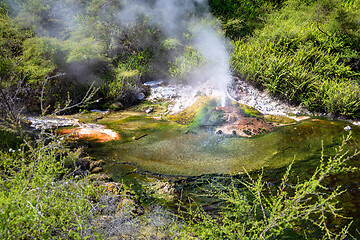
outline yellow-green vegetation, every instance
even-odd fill
[[[331,175],[355,170],[354,168],[348,167],[344,163],[354,156],[344,151],[346,142],[350,140],[349,135],[339,147],[336,154],[332,157],[326,157],[322,154],[319,165],[308,179],[292,180],[291,172],[292,164],[288,167],[279,184],[275,186],[266,185],[262,172],[255,177],[248,174],[246,180],[233,179],[225,184],[220,182],[209,181],[210,188],[203,188],[202,196],[216,198],[220,207],[220,211],[207,212],[200,206],[195,203],[191,203],[187,211],[182,211],[182,219],[187,222],[183,232],[183,238],[193,236],[203,239],[292,239],[310,236],[310,239],[343,239],[347,237],[349,225],[339,229],[331,227],[325,222],[333,215],[340,218],[337,197],[345,192],[340,187],[328,192],[325,179]]]
[[[192,36],[188,27],[178,36],[166,36],[161,26],[152,24],[151,18],[139,17],[133,22],[125,25],[120,23],[116,17],[110,17],[122,9],[121,2],[104,0],[87,2],[75,0],[64,0],[28,1],[18,0],[10,5],[1,0],[1,45],[2,57],[0,61],[1,85],[10,91],[18,85],[20,79],[23,88],[22,97],[33,103],[31,109],[36,109],[39,104],[39,97],[44,80],[59,73],[63,74],[49,80],[45,92],[54,97],[48,97],[43,101],[54,107],[63,104],[63,99],[70,95],[72,99],[80,98],[85,94],[87,86],[94,81],[100,89],[96,97],[102,101],[92,106],[122,108],[137,102],[136,94],[142,91],[142,82],[169,77],[188,81],[189,76],[204,64],[204,59],[191,44]],[[360,39],[358,16],[360,12],[359,0],[312,0],[308,1],[290,0],[249,0],[235,1],[210,0],[210,11],[221,21],[223,33],[232,40],[235,47],[231,60],[233,73],[267,89],[270,93],[297,104],[301,104],[313,111],[320,111],[339,116],[354,118],[359,117],[359,87],[360,59],[358,43]],[[55,14],[60,8],[72,5],[76,14],[66,11]]]
[[[297,122],[295,120],[285,116],[266,115],[263,114],[258,111],[254,108],[237,102],[234,102],[233,105],[238,108],[242,110],[245,114],[256,117],[260,117],[267,121],[268,122],[272,122],[282,124],[289,124]]]
[[[268,122],[273,122],[281,124],[289,124],[296,123],[296,120],[289,118],[285,116],[280,116],[268,115],[264,115],[262,118]]]
[[[204,115],[209,113],[209,111],[214,109],[217,105],[217,101],[216,99],[212,99],[204,96],[200,96],[194,104],[180,112],[176,114],[166,116],[167,119],[171,120],[183,125],[188,125],[192,124],[194,126],[198,125],[204,118],[205,117]]]
[[[212,183],[214,188],[204,197],[215,199],[221,207],[212,215],[195,205],[183,213],[184,205],[180,205],[180,225],[174,224],[173,214],[144,212],[135,204],[142,199],[161,198],[160,190],[169,187],[171,192],[162,202],[172,201],[176,187],[160,181],[138,196],[124,199],[118,196],[136,193],[107,186],[116,195],[104,194],[103,188],[90,181],[87,174],[75,174],[74,164],[79,158],[80,150],[70,149],[64,141],[48,132],[44,135],[27,137],[21,113],[24,108],[30,113],[41,112],[40,104],[55,109],[87,96],[87,88],[92,82],[99,88],[90,107],[118,110],[139,102],[139,94],[148,92],[142,85],[145,81],[171,78],[185,80],[205,62],[192,44],[191,31],[187,28],[176,36],[167,37],[165,28],[146,16],[140,16],[132,22],[120,21],[124,1],[112,0],[0,0],[0,239],[7,239],[163,238],[238,239],[285,239],[289,232],[296,237],[312,234],[304,226],[316,225],[321,233],[315,239],[344,239],[348,226],[341,225],[335,234],[326,222],[333,214],[337,216],[336,202],[342,191],[338,188],[332,189],[324,184],[330,175],[354,171],[343,165],[349,156],[343,144],[335,156],[327,157],[319,154],[320,138],[325,137],[325,152],[338,143],[336,138],[342,134],[348,123],[305,122],[296,126],[287,126],[263,137],[256,137],[248,140],[188,131],[188,125],[195,127],[218,122],[223,114],[221,110],[214,111],[217,101],[202,97],[190,108],[176,115],[167,115],[168,120],[152,118],[167,108],[166,104],[142,103],[132,114],[120,112],[109,117],[100,113],[85,115],[83,121],[103,124],[119,132],[123,138],[117,146],[113,142],[97,146],[101,156],[112,153],[110,161],[138,161],[151,171],[165,173],[196,175],[202,170],[206,173],[239,173],[244,166],[257,170],[263,166],[275,169],[288,164],[295,154],[300,160],[319,157],[319,161],[310,179],[289,180],[293,170],[289,167],[282,179],[272,186],[265,185],[264,174],[253,177],[253,173],[227,184]],[[234,49],[230,60],[233,73],[276,96],[313,110],[355,119],[360,117],[360,0],[209,0],[210,10],[221,23],[223,33],[233,41]],[[247,114],[267,118],[254,109],[238,105]],[[131,167],[130,175],[140,176],[138,167]],[[149,107],[154,107],[155,112],[147,115],[142,112]],[[270,119],[288,124],[289,119]],[[359,135],[351,146],[357,149]],[[121,206],[130,206],[129,212]],[[186,170],[179,168],[182,163]],[[171,225],[179,227],[174,230]]]
[[[233,102],[234,107],[240,108],[244,113],[252,116],[259,117],[263,116],[263,114],[259,112],[259,111],[254,108],[238,102]]]
[[[51,138],[42,138],[35,142],[13,143],[17,148],[0,148],[0,239],[109,239],[113,238],[128,239],[140,239],[145,236],[160,236],[159,238],[172,235],[170,230],[174,225],[174,218],[170,212],[158,206],[150,205],[145,212],[142,206],[142,199],[152,202],[151,195],[156,195],[152,189],[151,185],[147,191],[140,185],[137,193],[124,183],[114,182],[104,182],[110,179],[101,175],[90,175],[83,169],[87,158],[79,158],[80,149],[70,150],[60,138],[49,137]],[[162,188],[165,184],[160,184],[158,188]],[[144,192],[148,192],[148,196],[143,196]],[[170,191],[163,194],[170,194]]]
[[[170,76],[171,76],[178,79],[185,79],[189,77],[189,74],[191,74],[203,65],[204,61],[199,53],[192,47],[187,46],[183,46],[182,53],[180,50],[180,54],[175,60],[172,64],[169,69]]]
[[[227,37],[234,39],[241,37],[245,37],[252,34],[255,29],[260,28],[264,25],[264,19],[266,14],[274,11],[284,0],[259,0],[255,1],[249,0],[229,0],[225,1],[221,0],[210,0],[209,3],[212,12],[222,23],[222,27],[224,32]]]
[[[20,0],[13,2],[1,1],[0,10],[1,28],[1,57],[0,61],[1,71],[1,87],[10,91],[20,85],[22,98],[32,103],[32,110],[38,110],[41,91],[45,92],[46,99],[43,99],[47,106],[53,107],[64,104],[64,99],[69,97],[74,100],[81,99],[86,92],[86,88],[94,82],[99,89],[95,98],[107,100],[101,102],[105,107],[116,101],[127,106],[137,101],[136,95],[142,88],[143,77],[151,78],[160,73],[150,65],[150,61],[159,61],[162,65],[166,59],[162,55],[162,43],[159,30],[149,24],[146,19],[140,19],[132,24],[123,27],[116,19],[104,18],[102,11],[106,11],[106,15],[121,8],[117,1],[109,2],[103,0],[89,3],[69,0],[56,1],[52,0],[40,1],[24,1]],[[42,91],[45,79],[49,80]],[[147,43],[137,41],[146,39]],[[74,6],[70,11],[68,6]]]
[[[65,147],[63,142],[58,139],[41,139],[33,144],[28,143],[20,145],[18,149],[9,148],[0,150],[0,172],[1,176],[0,181],[0,235],[2,239],[24,239],[31,238],[42,239],[55,237],[62,239],[80,239],[85,236],[85,232],[92,229],[90,222],[94,212],[94,205],[98,198],[103,192],[102,187],[95,187],[95,185],[88,181],[88,178],[74,179],[71,175],[70,169],[66,167],[75,162],[79,156],[79,151],[71,151]],[[42,143],[45,140],[49,142],[46,144]]]
[[[302,1],[290,0],[284,2],[279,10],[271,13],[263,22],[264,26],[254,31],[253,36],[243,39],[235,39],[234,43],[236,47],[232,60],[233,67],[238,74],[264,87],[271,93],[298,104],[302,104],[311,110],[328,112],[328,113],[356,118],[360,116],[360,101],[359,72],[358,62],[360,58],[358,43],[360,36],[360,26],[357,17],[360,12],[358,1],[323,0],[319,1]]]
[[[149,117],[161,117],[166,113],[171,102],[155,101],[144,101],[139,104],[136,105],[129,108],[129,110],[132,110],[136,112],[145,112],[149,109],[152,108],[153,110],[154,111],[150,112]]]

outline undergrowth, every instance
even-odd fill
[[[65,147],[63,142],[59,139],[51,137],[52,138],[43,138],[33,143],[27,142],[23,144],[17,149],[1,149],[0,152],[0,210],[0,239],[48,239],[52,238],[63,239],[82,239],[92,227],[90,223],[94,213],[94,205],[103,191],[100,187],[95,187],[93,183],[89,182],[88,178],[76,179],[70,175],[69,169],[65,167],[66,163],[74,161],[78,158],[79,151],[71,151]]]
[[[247,39],[239,39],[234,41],[236,47],[232,59],[234,71],[239,75],[267,89],[272,95],[279,96],[293,103],[301,104],[313,111],[326,112],[338,116],[345,116],[357,119],[360,115],[360,94],[359,47],[357,43],[360,38],[360,26],[355,16],[360,13],[358,1],[354,1],[346,4],[339,0],[329,0],[302,2],[294,0],[290,0],[283,3],[283,7],[267,16],[264,27],[255,31],[254,36]]]
[[[184,204],[180,204],[180,218],[187,223],[184,227],[181,239],[186,239],[190,236],[201,239],[287,239],[291,238],[312,239],[343,239],[352,237],[347,233],[351,223],[343,228],[331,228],[328,219],[331,215],[340,218],[345,218],[339,214],[338,196],[345,192],[340,187],[330,190],[326,187],[325,179],[333,174],[346,173],[357,170],[344,164],[358,152],[350,153],[345,147],[351,136],[345,138],[334,156],[326,157],[322,154],[319,165],[308,179],[294,181],[292,175],[292,164],[288,167],[279,184],[272,186],[267,184],[262,173],[254,177],[248,173],[246,180],[232,179],[230,183],[225,184],[217,181],[209,181],[210,187],[203,189],[203,197],[217,199],[218,210],[207,211],[200,205],[190,200],[190,204],[184,211]]]

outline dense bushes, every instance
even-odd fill
[[[69,170],[65,166],[78,158],[79,151],[72,152],[68,149],[64,147],[64,143],[57,139],[41,139],[35,144],[24,144],[18,149],[0,149],[0,201],[0,237],[3,239],[22,239],[33,238],[37,239],[42,238],[80,239],[91,229],[90,222],[94,212],[94,202],[99,197],[102,192],[101,188],[97,188],[85,178],[80,180],[76,180],[70,177]],[[44,141],[49,142],[44,145]]]
[[[232,0],[228,1],[222,0],[210,0],[209,3],[212,13],[218,18],[222,21],[222,27],[227,37],[234,39],[251,35],[254,30],[263,26],[264,22],[264,18],[267,13],[270,13],[276,9],[284,0],[261,0],[257,1],[247,0]]]
[[[89,85],[94,82],[100,90],[97,97],[103,98],[103,103],[121,102],[125,105],[135,103],[143,81],[166,76],[182,79],[202,65],[204,60],[191,44],[191,34],[187,33],[176,38],[165,37],[160,26],[154,26],[145,16],[127,24],[119,24],[115,12],[122,8],[119,1],[100,0],[96,1],[61,0],[36,1],[16,0],[9,7],[0,1],[0,79],[1,101],[0,118],[9,113],[17,113],[13,105],[26,106],[30,111],[39,110],[40,102],[54,108],[67,103],[68,99],[82,99]],[[360,0],[310,0],[306,1],[294,0],[225,1],[211,0],[210,6],[214,15],[220,19],[225,34],[233,40],[235,48],[231,61],[234,73],[248,79],[272,94],[314,110],[354,118],[360,117],[360,28],[359,24]],[[60,138],[54,137],[31,143],[20,141],[16,134],[0,131],[0,238],[10,239],[43,238],[82,238],[98,231],[91,221],[100,216],[99,212],[94,211],[94,205],[101,193],[101,188],[97,188],[86,178],[74,179],[66,166],[80,156],[66,147]],[[194,235],[204,238],[235,239],[241,236],[255,239],[276,237],[290,229],[294,230],[299,221],[310,219],[313,215],[320,216],[318,225],[328,238],[334,237],[325,224],[324,210],[333,211],[339,191],[325,192],[321,181],[335,170],[350,170],[342,167],[345,155],[341,155],[322,161],[312,178],[305,182],[295,184],[292,189],[287,188],[290,168],[277,188],[267,191],[260,175],[257,179],[251,179],[247,182],[235,182],[230,186],[221,186],[209,194],[217,195],[224,207],[214,219],[200,208],[186,212],[183,219],[187,224],[176,233],[183,231],[185,238]],[[122,226],[123,218],[115,215],[115,221],[102,220],[107,227],[102,234],[112,236],[120,236],[122,229],[112,228]],[[2,118],[21,127],[18,115],[10,119]],[[139,225],[143,222],[130,216],[131,222]],[[133,230],[132,226],[124,230],[130,237]],[[74,11],[62,11],[67,6],[74,6]],[[154,223],[151,215],[146,221],[150,225]],[[111,207],[117,209],[115,202]],[[42,92],[45,97],[40,99]]]
[[[291,0],[284,3],[282,8],[268,17],[266,23],[262,29],[258,29],[250,39],[235,41],[236,47],[232,60],[235,72],[264,87],[272,94],[298,104],[302,104],[311,110],[328,112],[328,113],[356,118],[360,116],[360,78],[358,65],[360,59],[358,43],[360,39],[360,27],[356,17],[360,12],[355,2],[347,5],[338,0],[319,1],[309,4]]]
[[[160,56],[163,50],[161,46],[162,42],[160,30],[148,24],[147,19],[138,18],[133,24],[122,25],[115,16],[107,17],[110,12],[120,11],[121,7],[117,1],[99,1],[86,3],[78,1],[16,1],[8,5],[2,5],[1,9],[5,12],[1,15],[2,49],[2,57],[0,61],[2,87],[8,88],[19,83],[18,76],[22,76],[24,87],[32,90],[23,94],[23,98],[32,102],[31,111],[39,110],[40,93],[45,79],[51,76],[52,85],[57,89],[51,89],[50,93],[57,97],[44,100],[53,107],[61,104],[61,100],[69,96],[73,99],[80,98],[86,93],[86,88],[93,83],[100,88],[97,98],[103,99],[103,103],[114,101],[122,102],[126,105],[134,103],[132,96],[141,90],[141,83],[147,79],[151,79],[156,75],[164,75],[162,67],[157,69],[157,66],[167,65],[167,59]],[[75,6],[70,10],[68,4],[73,5]],[[52,77],[61,73],[56,79]],[[7,9],[11,10],[9,15]]]
[[[36,103],[43,82],[46,77],[60,73],[67,73],[55,81],[64,83],[57,94],[57,100],[51,104],[55,106],[62,97],[66,97],[68,92],[75,97],[82,94],[76,89],[83,89],[94,81],[100,87],[99,96],[104,101],[117,101],[127,105],[137,100],[131,96],[142,91],[141,82],[170,76],[181,79],[200,65],[202,58],[189,44],[188,35],[171,38],[164,37],[162,26],[156,26],[146,17],[138,17],[135,22],[124,24],[120,23],[115,11],[123,8],[117,1],[99,1],[87,3],[67,0],[56,2],[50,0],[45,2],[29,1],[17,1],[19,8],[15,8],[13,4],[9,7],[17,26],[13,23],[4,7],[1,19],[2,39],[2,57],[0,61],[2,78],[1,83],[8,86],[18,82],[18,76],[23,76],[24,84],[35,92],[23,94]],[[296,104],[301,104],[314,111],[321,111],[343,116],[355,118],[359,117],[359,87],[360,57],[359,53],[360,29],[358,19],[359,11],[359,0],[346,1],[336,0],[302,1],[293,0],[285,1],[264,0],[260,1],[228,1],[213,0],[209,3],[213,14],[221,21],[225,34],[233,40],[236,48],[231,60],[234,73],[268,89],[270,93]],[[76,3],[73,10],[78,14],[75,19],[65,7],[68,2]]]

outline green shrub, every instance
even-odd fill
[[[113,78],[109,80],[106,87],[107,89],[107,96],[113,99],[120,100],[132,92],[134,92],[140,87],[142,75],[146,73],[151,70],[148,64],[151,58],[148,53],[144,51],[145,52],[134,52],[130,54],[123,56],[124,59],[119,61],[118,67],[114,71]]]
[[[175,78],[178,79],[186,79],[190,74],[195,72],[198,69],[204,64],[204,60],[198,52],[192,47],[188,46],[189,47],[184,47],[183,52],[183,53],[176,57],[169,69],[170,76]]]
[[[23,42],[32,36],[32,31],[22,30],[12,22],[11,18],[8,17],[7,14],[0,14],[0,52],[1,56],[0,61],[0,75],[1,79],[0,83],[3,85],[9,85],[13,83],[14,78],[17,78],[17,74],[21,73],[19,66],[20,58],[22,54],[23,50]]]
[[[101,190],[97,188],[85,178],[77,180],[67,176],[69,170],[64,167],[65,162],[70,161],[74,161],[78,156],[78,152],[73,153],[63,147],[63,142],[58,139],[53,139],[44,146],[44,139],[40,139],[34,146],[27,144],[19,149],[4,149],[0,150],[0,225],[0,238],[5,239],[47,239],[51,238],[68,239],[81,239],[90,228],[90,221],[93,214],[93,203],[99,195]]]
[[[139,83],[140,75],[138,70],[125,70],[121,68],[115,70],[115,74],[116,74],[115,78],[113,79],[107,84],[106,88],[108,89],[107,94],[108,97],[120,100],[121,99],[126,95],[132,91],[135,91]]]
[[[283,8],[269,17],[263,29],[257,31],[253,37],[245,41],[241,40],[234,41],[236,47],[232,59],[232,65],[236,73],[264,87],[272,94],[298,104],[302,104],[314,111],[324,111],[334,114],[355,118],[360,116],[359,107],[360,101],[358,97],[360,93],[360,74],[357,63],[360,59],[358,45],[351,38],[360,39],[360,23],[355,23],[354,12],[359,12],[354,8],[346,7],[336,0],[319,1],[311,4],[302,3],[295,0],[284,2]],[[348,90],[350,86],[352,91],[350,95]]]
[[[322,156],[317,167],[311,177],[295,181],[291,180],[291,164],[278,185],[272,186],[266,184],[261,173],[255,178],[248,175],[246,180],[233,179],[230,184],[223,184],[219,182],[211,182],[211,189],[204,189],[206,197],[218,198],[217,204],[221,206],[220,212],[207,213],[201,206],[192,204],[186,211],[182,211],[182,218],[187,224],[184,228],[184,240],[191,235],[202,239],[289,239],[289,234],[298,238],[307,234],[311,234],[312,239],[317,239],[313,228],[306,228],[312,225],[322,233],[322,239],[345,239],[349,225],[335,233],[327,224],[328,216],[342,217],[338,214],[339,210],[336,206],[338,202],[337,197],[344,192],[339,188],[329,191],[324,183],[328,176],[342,172],[346,172],[356,170],[343,164],[353,156],[346,149],[345,144],[350,140],[350,134],[338,149],[336,154],[330,158]]]
[[[54,63],[53,58],[56,53],[57,49],[54,44],[51,44],[51,39],[44,38],[40,38],[34,37],[36,38],[30,38],[24,41],[24,46],[23,53],[21,57],[22,72],[27,75],[28,81],[30,84],[41,83],[45,80],[45,78],[51,74],[56,68],[56,64]]]
[[[247,35],[251,35],[254,30],[263,26],[264,16],[274,10],[276,6],[280,4],[284,0],[261,0],[257,1],[247,0],[226,0],[228,1],[220,0],[210,0],[209,3],[212,13],[218,18],[222,21],[222,26],[226,36],[234,39],[238,39],[239,37],[243,37]]]
[[[76,38],[78,37],[74,37],[70,39],[65,42],[68,52],[66,61],[69,63],[74,62],[86,62],[92,60],[102,61],[106,60],[105,55],[104,57],[105,48],[104,44],[91,37],[84,37]]]
[[[325,111],[339,115],[348,116],[360,117],[359,112],[360,114],[360,96],[359,85],[357,82],[349,81],[339,81],[327,79],[318,83],[321,86],[317,86],[318,91],[311,96],[307,102],[303,102],[305,106],[311,109],[314,108],[316,103],[319,105],[323,106]]]

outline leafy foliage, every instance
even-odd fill
[[[169,70],[171,76],[178,79],[187,79],[191,73],[193,73],[203,65],[204,61],[200,54],[193,48],[189,46],[188,47],[184,47],[183,54],[175,58],[175,59],[172,65]]]
[[[54,71],[56,67],[55,63],[52,61],[51,57],[55,56],[57,49],[48,39],[42,38],[28,38],[23,43],[23,50],[21,60],[21,71],[27,75],[28,75],[29,83],[32,84],[39,82],[42,83],[46,77],[50,75]]]
[[[65,167],[65,163],[75,161],[78,157],[79,151],[72,152],[64,147],[64,143],[57,139],[51,139],[49,143],[45,145],[42,140],[46,139],[40,139],[34,146],[28,143],[17,149],[2,149],[0,152],[1,163],[0,168],[1,177],[0,182],[0,203],[1,207],[0,216],[0,234],[2,239],[47,238],[51,238],[56,235],[59,238],[67,238],[80,239],[90,228],[90,221],[93,211],[93,201],[95,201],[101,192],[101,188],[97,188],[85,178],[81,180],[75,180],[68,176],[69,172]]]
[[[124,101],[130,103],[134,102],[129,96],[140,89],[143,78],[152,79],[155,74],[159,74],[159,70],[152,66],[167,64],[167,59],[159,56],[162,54],[160,30],[154,26],[150,26],[145,19],[140,18],[130,25],[123,26],[116,17],[108,16],[111,11],[116,16],[116,10],[121,10],[121,4],[117,1],[96,1],[86,2],[74,0],[55,1],[51,0],[41,1],[36,0],[26,1],[19,0],[11,4],[11,18],[4,16],[4,35],[2,43],[6,44],[2,49],[10,49],[6,45],[16,43],[13,39],[17,40],[16,56],[10,52],[6,53],[6,57],[0,60],[2,75],[7,77],[6,85],[16,84],[18,74],[25,76],[23,83],[33,90],[29,97],[34,104],[38,103],[41,87],[47,77],[62,76],[52,80],[57,83],[51,91],[57,98],[49,99],[53,108],[60,103],[60,99],[66,98],[69,93],[72,99],[85,94],[81,91],[94,82],[101,89],[98,93],[98,97],[111,101]],[[31,33],[21,38],[24,31]],[[12,22],[16,22],[18,28],[13,27]],[[134,76],[126,76],[132,72]],[[10,79],[15,79],[11,84]]]
[[[150,23],[149,19],[140,17],[130,24],[119,24],[117,13],[121,8],[121,1],[113,0],[84,1],[80,0],[15,0],[8,3],[0,2],[0,80],[1,100],[0,119],[4,109],[16,114],[10,117],[19,127],[20,115],[12,106],[6,106],[6,101],[26,107],[31,111],[41,109],[40,104],[69,107],[70,94],[81,100],[93,94],[86,93],[87,85],[94,83],[102,89],[95,93],[102,97],[104,102],[120,101],[130,104],[137,101],[137,94],[143,91],[141,83],[158,77],[169,76],[180,79],[186,79],[189,73],[202,66],[204,61],[194,49],[184,43],[192,37],[188,35],[177,38],[165,38],[160,27]],[[211,11],[221,21],[225,34],[233,40],[236,48],[232,58],[232,66],[235,73],[266,89],[272,94],[314,110],[355,118],[360,117],[360,28],[359,24],[360,0],[239,0],[210,0]],[[0,155],[0,238],[11,239],[46,238],[84,238],[96,232],[90,220],[95,218],[94,205],[102,191],[86,179],[73,179],[64,165],[77,159],[79,152],[69,150],[59,138],[40,139],[37,143],[24,142],[12,133],[0,131],[1,140]],[[304,182],[293,183],[289,181],[290,166],[278,187],[268,189],[260,174],[257,179],[249,177],[249,181],[233,182],[231,186],[218,185],[208,194],[217,196],[225,206],[215,218],[196,206],[185,213],[183,220],[189,224],[184,229],[185,238],[192,234],[202,238],[235,239],[239,236],[250,239],[273,238],[290,230],[299,235],[298,223],[304,220],[313,221],[324,233],[326,238],[344,237],[347,229],[337,235],[332,233],[325,223],[329,212],[336,215],[336,198],[341,192],[340,188],[332,192],[327,191],[322,183],[323,179],[334,172],[350,170],[342,166],[347,157],[340,149],[338,155],[332,158],[322,158],[319,166],[312,177]],[[110,236],[133,236],[134,229],[133,225],[140,224],[140,220],[130,217],[132,226],[126,228],[123,216],[114,216],[114,221],[103,221],[101,226],[108,226]],[[143,220],[159,232],[173,223],[173,217],[161,212],[157,216],[145,215]],[[123,223],[124,229],[113,229],[114,223]],[[110,198],[113,204],[102,209],[116,208],[117,202]],[[44,92],[48,95],[47,100],[40,97]],[[161,221],[168,221],[167,226],[160,225]],[[141,231],[136,230],[136,236],[142,235]],[[159,218],[158,222],[151,221],[155,217]]]
[[[311,110],[328,112],[337,115],[349,116],[355,118],[360,116],[359,102],[360,96],[358,63],[360,58],[358,46],[354,43],[360,38],[360,26],[352,15],[359,10],[353,5],[347,6],[336,0],[318,1],[309,4],[296,1],[288,1],[284,3],[284,7],[278,12],[270,15],[263,29],[257,31],[253,37],[246,41],[242,40],[235,41],[236,48],[232,60],[234,70],[239,74],[258,84],[263,86],[272,94],[296,103],[305,105]]]
[[[283,0],[261,0],[257,1],[247,0],[232,0],[228,1],[220,0],[210,0],[209,3],[213,14],[222,21],[224,31],[227,37],[234,39],[245,36],[251,34],[254,30],[263,26],[264,18],[266,14],[272,12],[276,6],[280,5]]]
[[[319,165],[309,179],[299,180],[295,183],[290,180],[291,164],[281,180],[280,184],[274,187],[266,184],[261,173],[255,178],[248,175],[248,180],[234,180],[229,184],[211,183],[212,188],[206,191],[206,197],[217,197],[223,206],[221,211],[214,215],[208,213],[200,206],[190,206],[188,210],[184,212],[183,219],[189,224],[185,227],[185,231],[202,239],[279,239],[285,238],[291,231],[293,235],[299,237],[304,233],[306,237],[306,229],[298,226],[308,226],[305,222],[316,225],[322,232],[322,239],[345,239],[349,225],[335,233],[327,226],[327,219],[331,214],[340,217],[337,206],[338,202],[336,197],[344,192],[339,188],[329,191],[324,183],[327,176],[344,172],[355,170],[343,164],[352,157],[345,149],[345,145],[350,139],[350,134],[343,142],[333,157],[326,158],[322,155]]]
[[[188,73],[202,66],[203,61],[196,51],[184,43],[189,36],[181,36],[177,38],[164,38],[161,27],[151,24],[151,20],[140,16],[131,24],[121,24],[116,13],[123,8],[120,1],[36,0],[26,1],[18,0],[7,5],[2,4],[1,27],[1,84],[9,87],[18,81],[19,75],[24,76],[23,85],[33,90],[23,94],[23,97],[28,96],[31,102],[38,102],[39,91],[45,78],[60,73],[67,73],[60,78],[54,79],[60,87],[53,93],[58,96],[52,106],[58,105],[58,101],[69,93],[73,96],[81,95],[77,89],[87,89],[78,85],[90,85],[94,80],[101,89],[97,94],[105,101],[133,102],[130,96],[142,90],[141,83],[156,78],[169,76],[181,79],[187,78]],[[232,58],[232,66],[235,74],[241,75],[261,86],[267,88],[269,92],[297,104],[302,104],[314,111],[326,111],[332,114],[355,118],[359,116],[359,95],[360,49],[358,43],[360,39],[358,16],[360,9],[358,0],[316,0],[306,1],[291,0],[231,1],[213,0],[209,2],[212,13],[221,21],[225,34],[233,40],[236,48]]]

